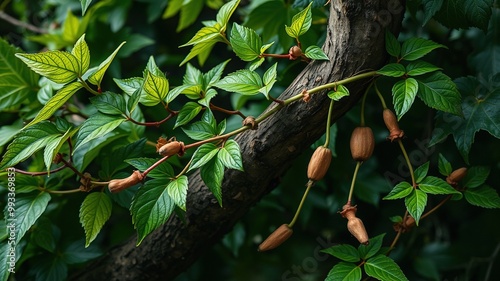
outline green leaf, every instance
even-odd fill
[[[62,248],[62,253],[59,253],[64,260],[68,264],[81,264],[87,262],[100,256],[103,254],[98,248],[97,246],[91,245],[85,248],[81,240],[78,240],[73,242],[63,249]]]
[[[269,94],[274,84],[277,80],[276,78],[277,74],[277,63],[276,63],[267,70],[266,71],[263,76],[263,82],[265,86],[260,89],[259,91],[265,95],[268,100],[269,98]]]
[[[167,186],[167,188],[168,194],[175,204],[180,208],[185,211],[186,211],[186,200],[188,185],[188,180],[187,176],[183,175],[178,178],[171,181],[170,182]]]
[[[490,173],[490,167],[482,166],[474,166],[469,168],[468,168],[466,176],[463,178],[462,182],[463,186],[468,188],[469,189],[478,187],[484,184]]]
[[[487,30],[489,21],[492,13],[492,8],[494,1],[492,0],[464,0],[465,8],[465,13],[468,21],[469,21],[475,26],[485,31]]]
[[[203,74],[203,80],[205,83],[207,89],[214,85],[217,81],[219,81],[222,75],[223,71],[230,59],[227,60],[217,65],[210,70],[206,73]]]
[[[406,71],[405,67],[402,64],[398,63],[391,63],[384,66],[379,70],[378,69],[377,73],[385,76],[394,77],[400,77],[404,75],[405,75]]]
[[[198,147],[196,151],[194,152],[191,160],[191,164],[188,171],[198,168],[204,165],[214,157],[219,151],[219,149],[215,144],[211,143],[207,143]]]
[[[17,106],[27,100],[30,96],[34,98],[38,85],[39,75],[29,69],[22,61],[15,59],[14,54],[22,50],[9,45],[8,42],[0,38],[0,71],[1,75],[0,84],[0,110],[11,107]]]
[[[217,157],[221,162],[224,166],[230,169],[234,169],[238,170],[243,171],[242,156],[241,158],[240,148],[237,142],[233,140],[228,140],[220,150],[217,155]]]
[[[105,93],[91,98],[90,100],[93,105],[102,113],[112,115],[117,115],[126,114],[126,105],[125,98],[121,95],[115,93],[109,92],[105,92]]]
[[[48,173],[48,177],[50,174],[49,170],[50,172],[51,165],[55,157],[60,150],[63,145],[68,139],[69,138],[76,133],[78,129],[74,129],[68,128],[64,135],[58,137],[48,142],[44,151],[44,160]]]
[[[404,41],[401,47],[401,59],[411,61],[421,58],[435,49],[440,48],[446,48],[446,46],[439,44],[427,39],[419,38],[411,38],[405,41]]]
[[[143,86],[143,90],[146,95],[141,95],[140,102],[147,106],[152,106],[156,105],[165,99],[168,93],[169,82],[168,81],[163,74],[159,75],[154,74],[150,71],[146,71],[146,75]]]
[[[30,193],[18,195],[16,196],[15,209],[11,209],[7,204],[4,210],[4,216],[6,220],[7,226],[14,224],[16,233],[15,240],[17,245],[26,233],[37,220],[45,210],[51,198],[50,194],[45,192],[37,192],[39,191]]]
[[[358,247],[358,251],[361,258],[361,259],[365,260],[377,254],[380,250],[382,246],[383,240],[385,233],[384,233],[369,239],[369,243],[367,245],[361,244]]]
[[[81,83],[76,81],[66,85],[58,91],[55,95],[50,98],[44,106],[38,113],[34,119],[28,124],[24,128],[31,126],[49,118],[74,95],[77,91],[83,87]]]
[[[131,77],[133,78],[121,79],[113,78],[113,79],[119,88],[123,90],[126,94],[131,95],[136,91],[139,89],[141,89],[144,82],[144,78],[140,77]]]
[[[326,253],[346,262],[357,262],[361,260],[358,250],[354,247],[350,245],[346,244],[339,244],[341,245],[336,245],[326,249],[321,250],[321,252]]]
[[[220,23],[221,29],[223,33],[226,29],[227,24],[230,18],[235,11],[240,2],[240,0],[232,0],[221,7],[218,12],[216,16],[216,20],[219,25]]]
[[[407,78],[407,79],[399,81],[395,83],[392,89],[393,99],[394,108],[398,117],[398,120],[410,109],[413,103],[418,90],[418,82],[413,78]]]
[[[109,197],[105,193],[101,192],[93,192],[86,196],[80,208],[80,222],[84,228],[86,240],[85,247],[88,247],[92,241],[96,238],[105,223],[109,218],[111,214],[112,207],[112,203]]]
[[[33,264],[31,270],[36,273],[34,280],[48,280],[61,281],[67,279],[68,271],[68,267],[65,260],[62,256],[58,255],[51,254],[44,257],[37,262]]]
[[[401,50],[401,45],[396,38],[393,33],[392,33],[387,29],[385,34],[386,48],[387,52],[392,56],[398,58],[400,54]]]
[[[207,58],[203,59],[201,58],[205,55],[203,54],[209,53],[217,42],[223,42],[223,41],[220,35],[209,40],[198,43],[192,47],[192,48],[188,54],[180,64],[179,66],[183,65],[190,60],[198,55],[199,59],[200,65],[204,65],[203,64],[206,59]]]
[[[425,192],[418,189],[414,189],[411,193],[410,195],[405,198],[405,204],[407,209],[410,214],[415,220],[417,226],[418,226],[419,220],[426,206],[427,202],[427,195]]]
[[[181,109],[178,114],[174,128],[187,124],[190,121],[201,111],[202,107],[202,106],[194,102],[187,102]]]
[[[220,206],[222,206],[222,190],[221,186],[224,175],[224,166],[221,161],[218,157],[213,157],[210,161],[206,162],[200,169],[200,175],[203,181],[216,198]]]
[[[438,163],[438,167],[440,174],[444,176],[448,176],[452,171],[452,167],[449,161],[440,153],[439,154]]]
[[[80,0],[82,9],[82,16],[84,16],[87,9],[90,5],[92,1],[93,0]]]
[[[166,186],[166,181],[163,179],[155,179],[144,182],[145,183],[134,196],[130,209],[134,226],[138,234],[138,238],[137,245],[139,245],[147,235],[160,226],[170,217],[175,207],[175,203],[168,194]]]
[[[418,183],[420,183],[427,175],[429,167],[429,161],[427,161],[427,162],[415,169],[414,173],[415,177],[415,181]]]
[[[338,101],[342,98],[349,95],[350,94],[348,88],[343,85],[338,85],[335,90],[328,93],[328,97],[333,100]]]
[[[56,51],[49,51],[45,52],[32,54],[26,54],[18,53],[14,55],[22,60],[25,64],[35,72],[57,83],[64,84],[72,81],[82,74],[79,62],[75,56],[68,52]]]
[[[169,179],[175,177],[174,171],[171,165],[166,162],[162,162],[162,163],[149,172],[147,176],[154,178],[163,179]],[[150,167],[160,159],[146,158],[133,158],[125,160],[125,162],[131,165],[140,171],[144,171]]]
[[[209,42],[215,39],[216,40],[221,40],[220,27],[221,26],[205,26],[200,29],[188,42],[178,47],[184,47],[194,45],[201,43]]]
[[[500,198],[496,190],[491,187],[487,185],[482,186],[477,188],[470,189],[466,189],[464,193],[465,198],[470,204],[481,207],[486,208],[500,208]]]
[[[461,97],[456,85],[452,82],[450,78],[441,72],[436,72],[425,78],[418,79],[418,89],[417,96],[424,101],[426,105],[432,108],[457,115],[462,115],[461,104]]]
[[[246,27],[240,25],[234,22],[231,31],[230,40],[232,49],[235,53],[241,60],[246,61],[252,61],[260,56],[260,50],[262,46],[262,41],[259,35],[253,29]]]
[[[61,135],[61,133],[56,129],[55,125],[47,121],[41,122],[19,132],[15,137],[13,142],[8,147],[0,163],[0,170],[13,166],[22,161],[23,161],[40,149],[44,147],[52,140]]]
[[[212,88],[208,89],[203,98],[198,100],[198,103],[206,107],[206,108],[210,108],[210,103],[212,98],[213,98],[218,94],[216,90]]]
[[[219,88],[229,92],[236,92],[243,95],[254,95],[258,94],[263,85],[261,78],[256,72],[245,69],[243,69],[229,74],[222,79],[213,85]]]
[[[30,238],[35,244],[48,251],[54,253],[56,249],[56,239],[53,228],[59,229],[45,216],[41,216],[37,221],[37,222],[31,230],[32,230]]]
[[[413,190],[413,188],[411,184],[407,182],[400,182],[394,187],[388,195],[383,198],[385,200],[391,200],[404,198],[411,194]]]
[[[454,194],[461,195],[461,193],[452,187],[445,181],[443,179],[431,176],[428,176],[423,179],[418,185],[419,189],[429,194]]]
[[[119,116],[111,116],[98,113],[89,118],[82,124],[78,133],[76,139],[75,151],[86,143],[92,140],[102,136],[112,131],[127,119],[123,117]]]
[[[388,281],[399,281],[408,280],[397,264],[390,258],[384,255],[378,255],[366,261],[364,268],[367,275],[379,280]]]
[[[85,34],[83,34],[78,40],[75,44],[71,52],[71,53],[76,59],[80,65],[81,72],[79,74],[81,75],[85,73],[88,69],[90,64],[90,52],[87,44],[85,41]]]
[[[340,262],[333,267],[328,274],[328,275],[325,280],[326,281],[357,281],[361,280],[362,276],[362,271],[360,267],[355,264],[343,262]]]
[[[291,37],[293,38],[297,38],[307,32],[311,26],[312,20],[312,14],[311,9],[312,1],[306,8],[295,15],[293,16],[291,25],[289,26],[285,26],[286,33]]]
[[[493,5],[494,0],[467,0],[463,1],[457,0],[445,0],[440,10],[435,14],[434,18],[435,18],[444,25],[451,28],[460,28],[477,27],[486,30],[488,26],[488,22],[492,13],[491,9]]]
[[[422,26],[426,25],[428,21],[432,18],[437,11],[439,11],[443,3],[443,0],[424,0],[422,1],[424,13],[424,18],[422,24]]]
[[[200,122],[195,122],[184,127],[182,127],[182,129],[188,137],[189,137],[194,140],[203,140],[208,139],[216,135],[215,129],[211,127],[208,123],[199,121]]]
[[[112,62],[114,58],[120,49],[126,42],[122,42],[108,58],[101,63],[99,65],[97,69],[88,79],[89,82],[95,85],[100,89],[101,87],[101,82],[106,71]]]
[[[314,45],[310,45],[312,46],[307,47],[304,54],[307,58],[318,60],[328,60],[329,62],[329,58],[323,51],[320,47]]]
[[[410,76],[416,76],[425,74],[433,72],[439,70],[441,70],[441,68],[435,66],[427,62],[419,60],[415,60],[417,61],[410,61],[406,67],[407,74]]]

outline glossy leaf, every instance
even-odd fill
[[[439,154],[438,163],[438,167],[440,174],[444,176],[448,176],[452,171],[452,167],[450,162],[440,153]]]
[[[349,95],[350,94],[348,88],[343,85],[338,85],[335,91],[332,91],[328,93],[328,97],[333,100],[338,101],[342,98]]]
[[[358,251],[361,258],[361,259],[365,260],[370,258],[375,255],[379,252],[382,246],[383,240],[385,233],[381,234],[369,239],[369,243],[367,245],[361,244],[358,247]]]
[[[179,66],[181,66],[193,58],[197,56],[199,57],[199,61],[201,65],[203,65],[207,57],[203,57],[205,53],[210,53],[214,46],[217,42],[222,42],[222,38],[220,38],[220,35],[209,40],[198,43],[192,47],[192,48],[188,54],[180,64]]]
[[[451,80],[450,78],[441,72],[436,72],[427,77],[418,79],[418,89],[417,96],[424,101],[426,105],[432,108],[457,115],[462,115],[461,102],[461,96],[455,84]]]
[[[222,206],[222,182],[224,175],[224,167],[221,161],[218,157],[213,157],[210,161],[206,162],[200,169],[200,175],[203,181],[216,198],[220,206]]]
[[[406,67],[407,74],[410,76],[416,76],[425,74],[433,72],[442,69],[429,63],[424,61],[417,60],[415,61],[410,61]]]
[[[55,157],[59,152],[64,143],[66,143],[68,139],[76,133],[78,129],[74,128],[75,129],[68,128],[68,130],[62,135],[48,142],[44,151],[44,161],[48,172],[50,171],[51,165]],[[50,175],[50,173],[47,174]]]
[[[105,114],[114,115],[126,114],[126,104],[125,100],[123,96],[115,93],[110,92],[106,92],[102,94],[91,98],[90,100],[93,105],[98,109],[98,111]]]
[[[481,207],[486,208],[500,208],[500,197],[495,189],[487,185],[483,185],[483,186],[471,189],[466,189],[464,193],[465,198],[470,204]]]
[[[148,173],[147,176],[154,178],[165,179],[169,179],[175,177],[174,171],[172,167],[169,163],[164,161]],[[144,171],[150,167],[160,159],[146,158],[133,158],[124,161],[141,171]]]
[[[113,78],[113,79],[119,88],[129,95],[132,95],[136,90],[141,89],[144,82],[144,78],[140,77],[131,77],[133,78],[121,79]]]
[[[401,199],[407,197],[413,190],[413,188],[411,184],[407,182],[403,181],[403,182],[398,183],[391,191],[388,195],[383,198],[384,200],[388,200]]]
[[[105,223],[109,218],[111,214],[112,207],[112,203],[109,197],[105,193],[101,192],[94,192],[87,195],[81,205],[79,214],[80,222],[84,228],[86,241],[85,243],[85,247],[88,247],[92,241],[96,238]]]
[[[413,37],[403,42],[401,49],[401,59],[411,61],[418,59],[424,56],[434,50],[438,48],[446,48],[446,46],[439,44],[427,39]]]
[[[385,37],[385,42],[386,40],[385,46],[386,44],[386,50],[391,56],[395,57],[399,57],[401,50],[401,45],[398,41],[396,37],[388,30],[386,30]]]
[[[429,168],[429,161],[428,161],[417,168],[416,168],[414,172],[415,180],[418,183],[420,183],[427,175]]]
[[[408,280],[397,264],[390,258],[384,255],[378,255],[374,257],[367,260],[364,266],[365,271],[367,275],[379,280],[388,281],[401,281]]]
[[[361,268],[357,265],[352,263],[342,262],[340,262],[333,267],[328,274],[328,275],[325,280],[326,281],[357,281],[361,280],[362,276],[362,272]]]
[[[407,79],[399,81],[395,83],[392,89],[393,99],[394,108],[398,117],[398,120],[410,109],[413,103],[418,90],[418,83],[415,79],[411,78],[407,78]]]
[[[262,41],[259,35],[253,29],[246,27],[240,25],[234,22],[231,30],[231,34],[230,38],[231,46],[236,55],[243,61],[251,61],[259,57],[262,45]]]
[[[168,194],[175,204],[180,208],[185,211],[186,209],[186,200],[188,185],[188,180],[187,176],[183,175],[178,178],[171,181],[170,182],[167,186],[167,190]]]
[[[220,23],[221,29],[224,32],[226,29],[227,24],[230,18],[235,11],[240,2],[240,0],[232,0],[222,6],[219,10],[216,16],[216,20],[219,25]]]
[[[415,220],[417,226],[418,226],[420,218],[426,206],[427,202],[427,194],[424,192],[418,189],[414,189],[411,193],[410,195],[405,198],[405,204],[407,209],[410,214]]]
[[[201,140],[208,139],[216,135],[215,129],[211,127],[208,123],[199,121],[200,122],[195,122],[184,127],[182,127],[182,129],[187,136],[194,140]]]
[[[461,193],[452,187],[445,181],[443,179],[431,176],[428,176],[423,179],[418,185],[420,190],[424,191],[425,193],[432,194],[454,194],[461,195]]]
[[[99,65],[97,69],[88,79],[89,82],[95,85],[100,89],[101,82],[106,71],[112,62],[114,58],[120,49],[126,42],[122,42],[108,58],[101,63]]]
[[[474,166],[469,168],[468,168],[466,176],[463,178],[462,183],[463,186],[468,188],[469,189],[478,187],[484,184],[490,173],[490,167],[482,166]]]
[[[321,252],[326,253],[346,262],[356,262],[360,261],[360,256],[358,250],[354,247],[350,245],[346,244],[342,244],[338,245],[335,245],[329,248],[321,250]]]
[[[220,26],[205,26],[200,29],[188,42],[178,47],[184,47],[194,45],[201,43],[208,42],[214,39],[219,40],[221,39],[216,37],[221,37],[220,32]]]
[[[273,86],[277,80],[276,75],[277,77],[277,63],[276,63],[268,69],[266,71],[263,76],[263,81],[264,85],[259,91],[265,95],[268,100],[269,98],[269,94]]]
[[[201,111],[202,107],[202,106],[194,102],[187,102],[181,109],[178,114],[174,128],[187,124],[190,121]]]
[[[70,53],[61,51],[49,51],[35,54],[26,54],[18,53],[14,55],[22,60],[25,64],[35,72],[57,83],[64,84],[72,81],[82,74],[80,64],[75,56]]]
[[[113,116],[97,113],[86,120],[81,126],[76,137],[75,151],[82,146],[88,142],[92,140],[102,136],[112,131],[127,119],[123,117],[117,116]]]
[[[219,81],[226,66],[230,59],[227,60],[217,65],[211,69],[206,73],[202,74],[204,83],[205,81],[206,88],[208,88],[212,86],[218,81]]]
[[[194,152],[191,160],[191,164],[188,171],[198,168],[204,165],[214,157],[219,151],[219,149],[215,144],[211,143],[207,143],[198,147],[196,151]]]
[[[223,78],[214,85],[219,88],[229,92],[235,92],[244,95],[253,95],[258,94],[263,85],[261,78],[256,72],[244,69],[243,70],[239,70],[228,75]]]
[[[320,47],[314,45],[310,45],[312,46],[307,47],[304,53],[304,55],[308,58],[316,60],[329,60],[328,56],[326,55]]]
[[[92,0],[80,0],[82,9],[82,16],[86,14],[85,13],[87,9],[90,5],[92,2]]]
[[[291,25],[289,26],[285,26],[286,33],[291,37],[293,38],[297,38],[307,32],[311,26],[312,20],[312,14],[311,9],[312,1],[307,7],[295,15],[293,16]]]
[[[406,71],[405,67],[401,64],[397,63],[391,63],[384,66],[379,70],[378,69],[377,73],[385,76],[394,77],[400,77],[404,75],[405,75]]]
[[[233,140],[228,140],[220,150],[217,155],[217,157],[221,162],[224,166],[230,169],[234,169],[238,170],[243,171],[242,157],[241,155],[240,148],[237,142]]]
[[[71,53],[76,59],[79,62],[81,71],[80,75],[85,73],[88,69],[90,64],[90,52],[87,44],[85,41],[85,34],[78,39],[78,40],[75,44],[71,52]]]
[[[164,100],[168,93],[169,82],[168,81],[163,74],[159,75],[153,73],[149,71],[146,71],[146,76],[144,80],[143,89],[145,95],[141,95],[140,102],[147,106],[153,106],[159,103]]]

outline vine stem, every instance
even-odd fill
[[[414,189],[415,187],[416,189],[417,185],[414,174],[413,168],[407,153],[403,143],[402,143],[401,139],[399,139],[397,140],[402,152],[408,167],[412,181],[412,185]]]
[[[100,93],[91,88],[83,79],[82,77],[79,77],[80,82],[84,88],[90,92],[95,95],[100,95]]]
[[[387,106],[384,98],[378,88],[376,83],[374,83],[374,86],[376,93],[380,100],[382,105],[383,109],[387,109]]]
[[[157,127],[163,123],[169,120],[177,114],[179,112],[171,112],[167,117],[160,121],[152,122],[140,122],[135,120],[128,116],[126,117],[128,121],[130,121],[135,124],[145,126],[155,126]]]
[[[39,189],[44,192],[50,193],[53,194],[66,194],[82,192],[80,189],[64,190],[50,190],[43,188]]]
[[[357,163],[354,171],[353,176],[349,193],[347,203],[349,205],[351,204],[354,188],[355,183],[357,176],[357,174],[362,163],[361,161],[357,161]]]
[[[23,22],[15,18],[14,18],[3,11],[3,4],[2,6],[2,10],[0,10],[0,18],[12,24],[13,25],[25,28],[36,33],[43,34],[47,33],[47,31],[38,27],[35,26],[28,23]]]
[[[175,176],[175,179],[179,178],[181,176],[187,172],[190,165],[191,165],[192,161],[192,158],[186,165],[183,169],[179,174]]]
[[[62,170],[68,166],[65,164],[62,165],[62,166],[50,171],[40,172],[30,172],[15,168],[15,172],[18,173],[33,176],[39,176],[46,175],[52,173],[58,172],[58,171]]]
[[[298,207],[292,220],[288,225],[291,229],[297,220],[304,203],[307,196],[311,188],[314,184],[314,181],[310,180],[309,180],[305,191],[300,202]]]
[[[333,109],[334,101],[335,100],[331,99],[330,102],[328,114],[327,119],[327,121],[325,133],[326,136],[324,145],[323,146],[323,147],[328,148],[330,140],[331,119],[331,117]]]
[[[171,156],[169,155],[167,155],[160,159],[156,162],[153,164],[142,173],[142,177],[145,178],[149,172],[158,166],[165,161]]]
[[[361,105],[360,122],[360,126],[365,126],[365,115],[364,115],[366,99],[369,89],[370,91],[371,85],[374,83],[371,83],[367,88],[363,96]]]

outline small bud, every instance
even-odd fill
[[[247,116],[242,122],[243,126],[247,126],[249,125],[251,130],[256,130],[258,127],[258,123],[256,123],[255,118],[252,116]]]
[[[362,244],[367,245],[369,242],[368,234],[367,233],[363,223],[362,220],[356,217],[352,217],[352,218],[348,220],[347,227],[350,233]]]
[[[310,180],[317,181],[321,180],[326,174],[329,168],[331,162],[332,156],[331,150],[320,145],[315,151],[312,156],[308,165],[307,175]]]
[[[80,181],[81,185],[80,185],[79,189],[84,192],[88,192],[92,190],[91,180],[92,180],[91,174],[87,172],[85,172],[81,178]]]
[[[183,154],[184,150],[184,143],[182,142],[176,141],[172,141],[162,146],[158,151],[159,154],[163,156],[171,156],[177,154]]]
[[[395,140],[403,138],[404,134],[404,131],[399,128],[399,125],[396,116],[390,109],[387,108],[383,110],[383,119],[386,126],[389,131],[390,135],[389,134],[388,138],[391,142]]]
[[[290,60],[294,60],[302,56],[303,54],[301,48],[297,46],[294,46],[289,49]]]
[[[460,168],[455,170],[446,178],[447,183],[453,186],[456,186],[458,183],[460,181],[466,176],[467,172],[467,168],[463,167]]]
[[[353,132],[351,136],[350,143],[351,153],[354,160],[363,162],[369,159],[373,153],[374,149],[375,142],[373,133],[370,127],[356,127]]]
[[[287,240],[293,233],[293,231],[287,224],[283,224],[267,237],[258,247],[258,251],[262,251],[260,252],[267,251],[273,249],[277,247]]]
[[[143,178],[143,177],[140,171],[136,170],[129,176],[129,177],[121,179],[114,179],[110,181],[109,180],[108,187],[109,191],[113,193],[119,192],[132,186],[139,183]]]
[[[168,140],[162,137],[159,137],[156,144],[156,152],[158,152],[161,147],[168,143]]]

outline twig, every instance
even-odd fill
[[[20,21],[20,20],[14,18],[3,11],[0,11],[0,19],[2,19],[12,24],[13,25],[25,28],[36,33],[43,34],[47,33],[47,31],[43,29],[37,27],[28,23]]]

